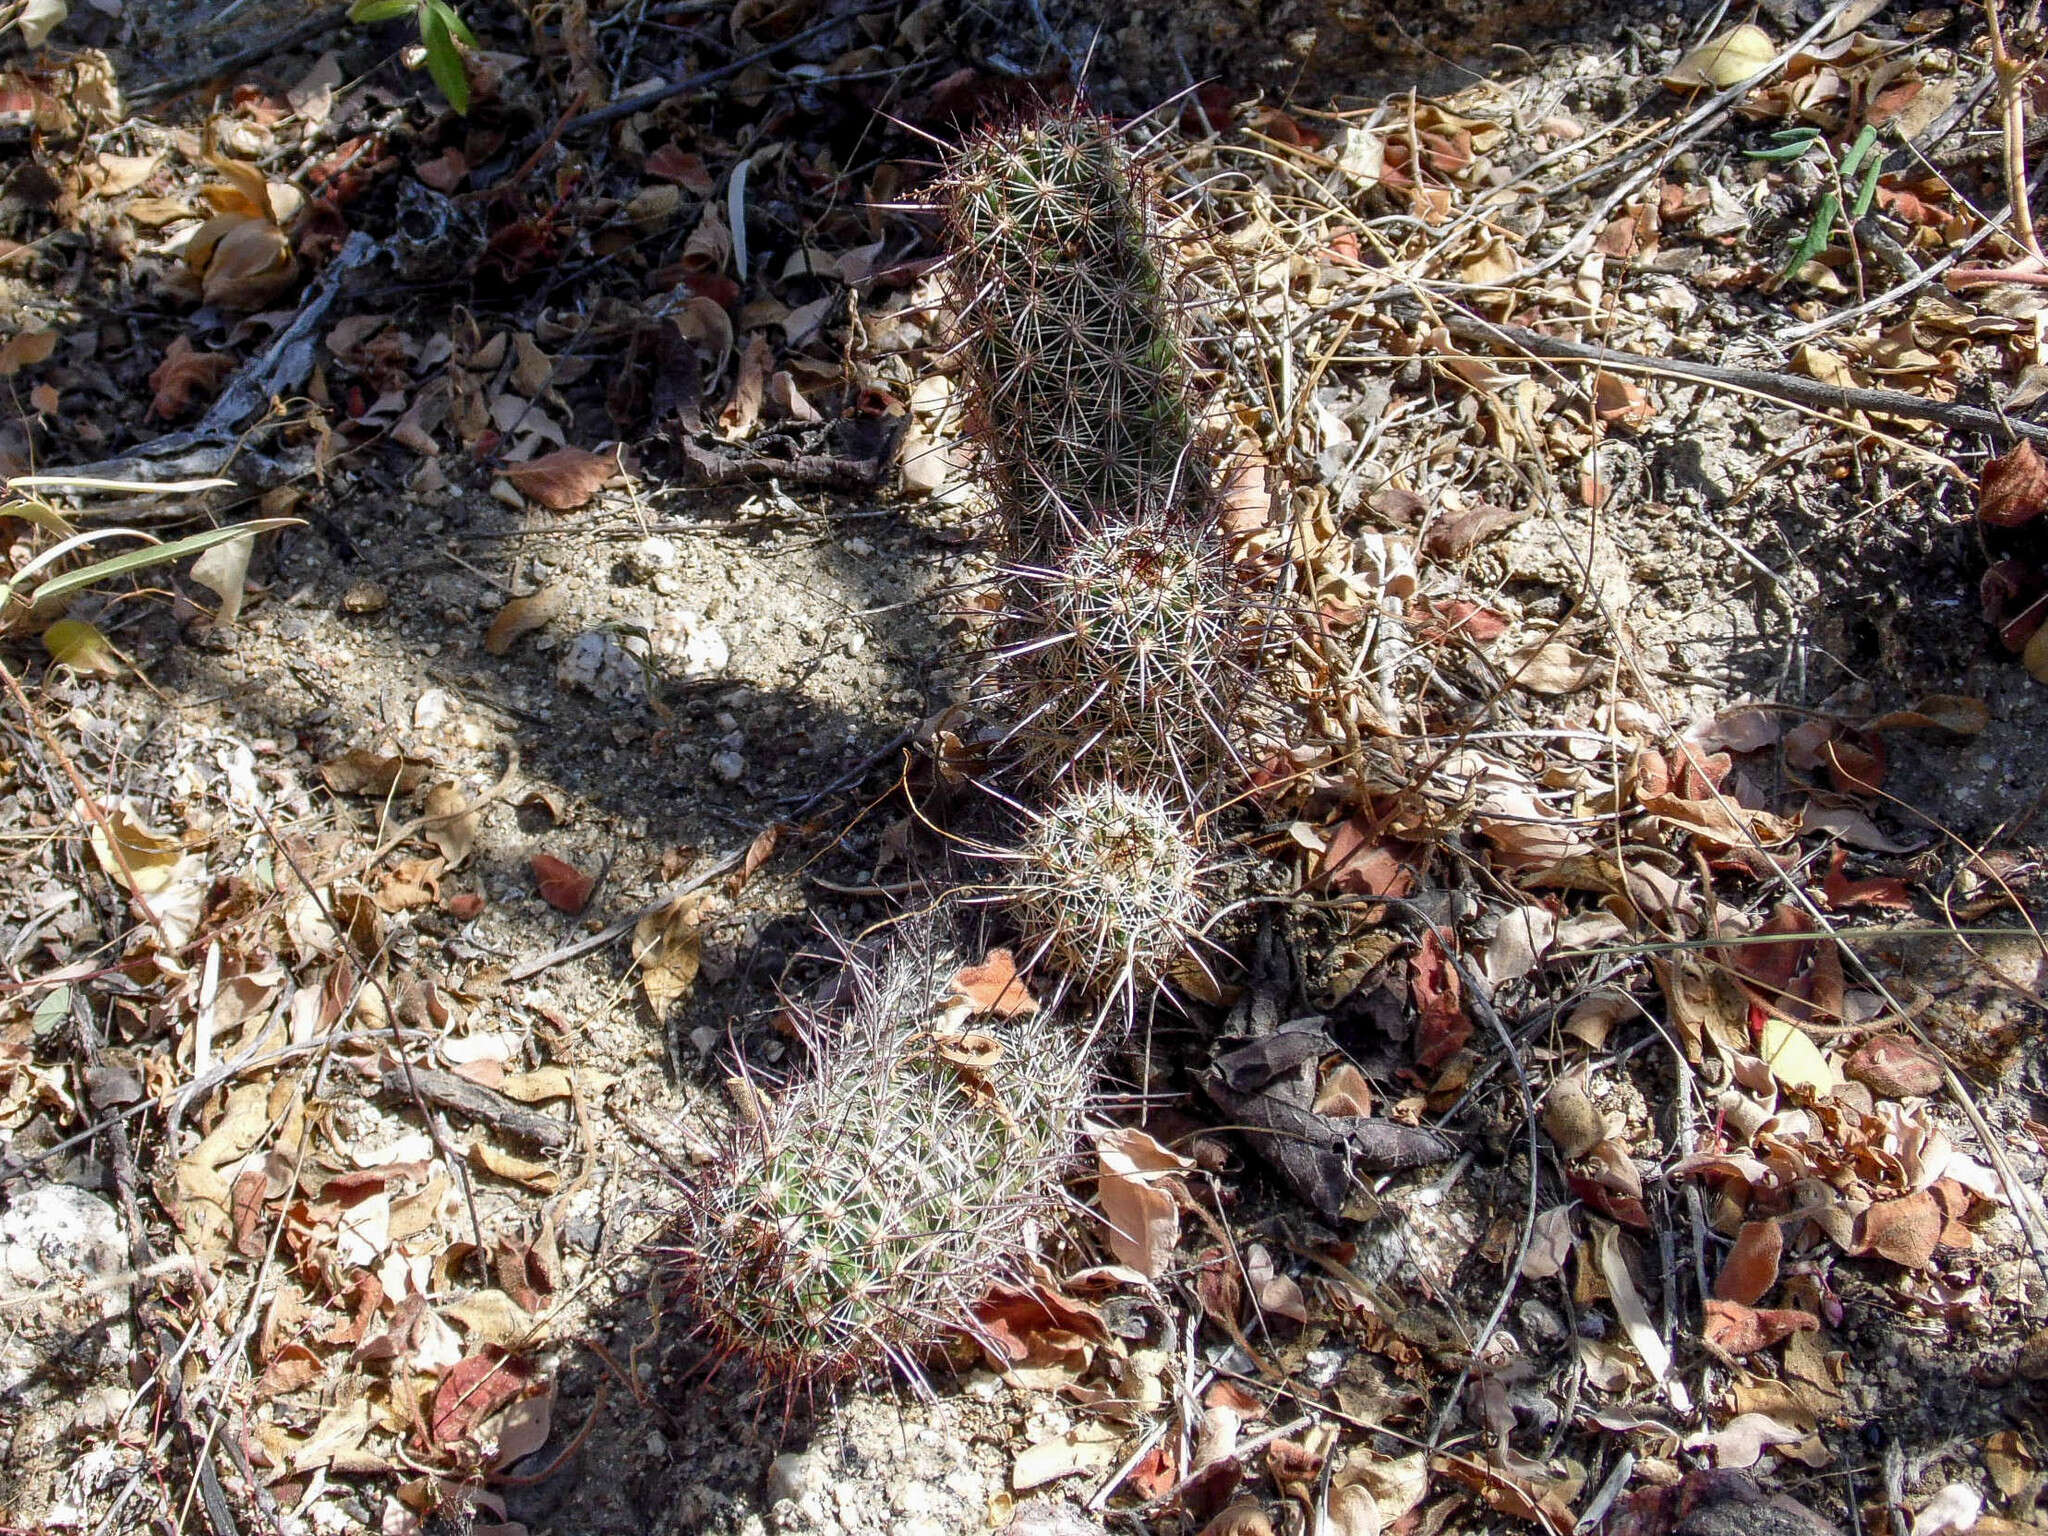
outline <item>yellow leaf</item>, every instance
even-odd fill
[[[107,813],[103,819],[89,818],[91,845],[102,870],[133,893],[148,896],[166,889],[185,854],[181,840],[176,836],[158,832],[139,819],[132,807],[124,801]]]
[[[64,619],[52,624],[43,636],[44,645],[55,662],[80,673],[112,678],[121,676],[122,666],[108,639],[93,625],[83,620]]]
[[[1776,1018],[1767,1018],[1762,1025],[1759,1053],[1779,1083],[1786,1088],[1803,1088],[1817,1096],[1825,1094],[1843,1082],[1839,1068],[1796,1026]]]
[[[1776,45],[1762,28],[1746,23],[1730,29],[1685,55],[1663,78],[1663,84],[1671,90],[1683,92],[1708,87],[1720,90],[1739,84],[1764,70],[1776,58]]]

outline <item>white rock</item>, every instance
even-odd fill
[[[74,1331],[99,1319],[119,1319],[127,1308],[127,1293],[117,1284],[87,1296],[79,1294],[86,1283],[120,1274],[127,1262],[126,1240],[119,1217],[109,1202],[70,1185],[50,1184],[20,1193],[0,1219],[0,1293],[9,1297],[9,1337],[0,1340],[0,1393],[12,1392],[30,1379],[41,1363],[36,1341],[53,1333]],[[110,1329],[110,1348],[102,1357],[102,1364],[119,1364],[127,1356],[128,1324],[116,1320]],[[31,1303],[26,1296],[47,1289],[50,1295]]]
[[[564,649],[556,667],[556,680],[562,688],[586,692],[602,699],[642,700],[645,695],[645,678],[641,662],[619,637],[609,632],[592,630],[577,635]]]
[[[662,614],[652,627],[651,637],[655,654],[666,662],[681,678],[692,679],[713,676],[723,671],[730,662],[730,646],[720,630],[699,613],[686,609],[672,609]]]
[[[628,555],[627,564],[632,573],[643,580],[651,580],[659,574],[675,570],[680,560],[680,550],[673,540],[658,535],[645,538],[634,545]]]
[[[709,765],[713,774],[725,783],[732,784],[739,782],[745,775],[747,766],[745,758],[738,752],[729,749],[718,752],[711,757]]]
[[[459,705],[445,689],[431,688],[422,693],[416,702],[413,713],[413,727],[423,731],[439,730],[459,709]]]

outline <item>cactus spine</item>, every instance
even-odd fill
[[[1090,1054],[1033,1017],[1009,1023],[976,1019],[975,1033],[995,1040],[1001,1054],[989,1065],[983,1045],[968,1053],[938,1012],[942,984],[953,966],[916,936],[875,962],[850,960],[851,1001],[840,1023],[812,1022],[815,1072],[731,1132],[715,1165],[693,1190],[672,1270],[716,1348],[751,1362],[766,1383],[791,1394],[887,1357],[913,1370],[917,1353],[971,1322],[969,1310],[1017,1252],[1027,1219],[1048,1209],[1074,1139]]]

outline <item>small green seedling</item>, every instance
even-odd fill
[[[474,35],[447,0],[354,0],[348,13],[350,21],[363,26],[409,16],[415,18],[430,75],[456,113],[466,115],[469,99],[469,88],[460,48],[478,46]]]
[[[1815,216],[1793,250],[1778,277],[1782,283],[1827,249],[1843,210],[1843,191],[1862,173],[1848,216],[1851,227],[1869,213],[1886,158],[1883,152],[1874,153],[1878,132],[1876,126],[1866,124],[1845,153],[1835,160],[1820,129],[1811,126],[1782,129],[1773,134],[1771,146],[1748,152],[1748,158],[1789,163],[1802,158],[1817,147],[1831,160],[1835,187],[1824,195]]]

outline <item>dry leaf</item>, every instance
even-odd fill
[[[1868,721],[1863,728],[1867,733],[1892,729],[1940,729],[1959,736],[1968,737],[1981,733],[1989,724],[1991,716],[1990,708],[1983,700],[1968,696],[1938,694],[1921,697],[1907,710],[1890,712]]]
[[[1714,1296],[1720,1299],[1753,1306],[1776,1284],[1783,1245],[1782,1231],[1779,1223],[1773,1220],[1744,1222],[1714,1285]]]
[[[1686,1437],[1683,1443],[1687,1449],[1713,1451],[1717,1468],[1738,1469],[1754,1465],[1766,1446],[1792,1444],[1807,1439],[1809,1432],[1805,1427],[1789,1425],[1762,1413],[1741,1414],[1717,1430],[1702,1430]]]
[[[1945,1079],[1940,1063],[1916,1042],[1900,1034],[1882,1033],[1869,1037],[1853,1052],[1843,1068],[1847,1077],[1868,1086],[1875,1095],[1886,1098],[1928,1097],[1940,1091]]]
[[[380,798],[411,794],[424,779],[430,765],[423,760],[401,755],[383,755],[366,748],[353,748],[320,766],[320,774],[329,789],[338,794],[373,796]]]
[[[1778,50],[1768,34],[1755,25],[1744,23],[1726,31],[1687,53],[1663,78],[1662,84],[1673,91],[1687,92],[1703,88],[1723,90],[1746,81],[1770,66]]]
[[[487,1346],[477,1354],[457,1362],[443,1375],[434,1395],[429,1427],[435,1444],[449,1447],[466,1439],[489,1416],[525,1393],[534,1379],[534,1366],[523,1358],[510,1356],[497,1346]]]
[[[1554,695],[1570,693],[1597,681],[1608,669],[1608,664],[1600,659],[1586,655],[1562,640],[1537,638],[1501,656],[1496,662],[1509,683],[1539,694]]]
[[[192,580],[214,592],[221,600],[215,616],[216,625],[230,626],[237,620],[244,599],[247,569],[254,546],[254,533],[231,539],[206,549],[194,561],[189,573]]]
[[[1795,1332],[1817,1330],[1820,1325],[1818,1318],[1803,1311],[1783,1309],[1758,1310],[1731,1300],[1711,1296],[1703,1301],[1705,1317],[1702,1337],[1710,1347],[1729,1357],[1745,1356],[1777,1344]]]
[[[1817,1098],[1825,1095],[1842,1082],[1841,1070],[1797,1026],[1776,1017],[1764,1019],[1756,1053],[1769,1067],[1774,1078],[1783,1086],[1808,1092]]]
[[[236,361],[229,355],[197,352],[187,337],[181,335],[172,340],[161,361],[148,380],[154,395],[149,413],[165,421],[178,419],[194,408],[202,397],[210,398],[234,367]]]
[[[265,219],[233,218],[230,226],[209,243],[201,270],[201,295],[204,302],[227,310],[261,310],[290,291],[300,274],[297,261],[284,231]]]
[[[460,787],[453,782],[445,781],[432,786],[425,795],[423,809],[428,820],[421,830],[422,838],[435,847],[447,862],[445,867],[451,871],[464,863],[473,851],[481,815],[470,806]]]
[[[1983,523],[2007,529],[2022,526],[2039,517],[2048,504],[2048,467],[2031,443],[2023,438],[2011,452],[1986,464],[1980,483],[1978,516]]]
[[[547,1164],[531,1160],[503,1151],[486,1141],[479,1140],[470,1146],[470,1162],[481,1170],[497,1177],[523,1184],[541,1193],[552,1194],[559,1188],[560,1178],[556,1171]]]
[[[980,965],[963,967],[956,972],[949,985],[954,995],[970,1004],[973,1014],[990,1014],[1005,1019],[1031,1014],[1037,1011],[1037,1002],[1018,974],[1013,955],[1006,947],[991,951]]]
[[[561,584],[550,584],[529,595],[510,599],[497,613],[485,636],[485,648],[492,656],[506,655],[518,638],[544,626],[565,611],[568,599],[567,588]]]
[[[507,466],[501,473],[522,494],[557,512],[571,512],[587,504],[607,479],[621,472],[617,452],[597,453],[573,447],[563,447],[524,464]]]
[[[1177,1176],[1193,1168],[1193,1163],[1166,1148],[1146,1133],[1133,1127],[1096,1131],[1098,1197],[1107,1227],[1106,1240],[1119,1261],[1151,1279],[1160,1278],[1169,1266],[1178,1235]]]
[[[632,942],[633,959],[640,966],[642,989],[657,1020],[665,1016],[669,1008],[689,995],[701,968],[701,916],[705,895],[695,891],[675,899],[639,920],[635,925]]]
[[[55,330],[19,331],[0,344],[0,377],[10,377],[27,367],[37,366],[49,359],[59,338]]]
[[[588,902],[595,883],[593,879],[562,859],[546,854],[534,854],[530,860],[530,867],[536,880],[539,893],[549,905],[572,916],[581,912]]]
[[[1671,1373],[1671,1356],[1630,1273],[1623,1251],[1620,1229],[1606,1222],[1596,1222],[1591,1242],[1597,1267],[1608,1289],[1610,1300],[1632,1346],[1656,1380],[1663,1384],[1672,1406],[1683,1412],[1690,1409],[1690,1398],[1682,1382]]]
[[[1373,1100],[1369,1084],[1356,1066],[1348,1061],[1341,1061],[1325,1072],[1312,1106],[1313,1112],[1328,1117],[1364,1117],[1372,1114]]]
[[[1938,1201],[1930,1191],[1922,1190],[1901,1199],[1875,1202],[1856,1217],[1850,1253],[1856,1256],[1874,1255],[1909,1268],[1928,1269],[1946,1223]]]
[[[738,376],[731,398],[719,415],[720,434],[729,439],[742,439],[751,432],[759,419],[772,353],[764,334],[757,333],[750,337],[742,357]]]

